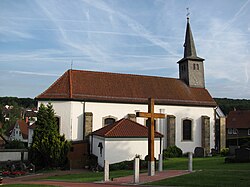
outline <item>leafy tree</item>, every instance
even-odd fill
[[[30,152],[32,161],[37,165],[43,167],[59,167],[64,166],[67,161],[67,154],[70,148],[71,144],[70,142],[66,140],[64,135],[59,135],[58,128],[53,107],[50,103],[45,107],[42,103],[37,114],[37,118],[36,127],[34,131],[33,142],[31,146]]]

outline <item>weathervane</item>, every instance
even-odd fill
[[[186,13],[187,19],[189,19],[190,11],[189,13],[189,8],[187,6],[186,11],[187,9],[187,15]]]

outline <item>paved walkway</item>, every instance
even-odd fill
[[[113,181],[105,182],[86,183],[72,182],[61,181],[43,180],[36,180],[38,179],[45,178],[49,176],[58,175],[73,174],[86,172],[86,170],[73,170],[69,171],[59,171],[55,173],[38,174],[32,175],[13,178],[4,178],[3,183],[4,184],[35,184],[42,184],[58,186],[67,187],[98,187],[102,186],[109,187],[122,186],[124,187],[134,185],[133,182],[133,176],[129,176],[117,178],[113,179]],[[149,176],[145,173],[140,174],[140,181],[139,186],[145,183],[156,181],[169,178],[187,174],[191,172],[181,170],[167,170],[160,172],[156,172],[155,176]]]

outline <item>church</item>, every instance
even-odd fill
[[[154,98],[155,102],[154,112],[164,114],[165,118],[155,120],[155,126],[156,130],[163,135],[163,150],[169,146],[175,145],[182,149],[183,152],[194,152],[195,147],[203,147],[206,154],[210,153],[211,149],[215,147],[215,110],[217,105],[205,87],[204,68],[204,59],[197,55],[190,25],[188,17],[187,22],[184,47],[184,57],[177,62],[179,67],[179,78],[173,78],[127,74],[78,70],[68,70],[46,90],[37,97],[38,102],[38,106],[42,103],[46,104],[50,102],[53,106],[55,110],[60,133],[65,135],[67,139],[72,141],[75,146],[71,155],[73,160],[80,161],[74,165],[84,162],[84,157],[91,151],[89,144],[89,135],[93,132],[106,126],[111,125],[123,118],[130,119],[142,125],[146,125],[146,119],[136,117],[136,112],[146,112],[148,108],[148,98]]]

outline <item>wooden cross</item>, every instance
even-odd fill
[[[154,136],[155,132],[154,127],[154,119],[157,118],[165,118],[165,114],[158,113],[154,113],[154,100],[153,98],[149,98],[148,101],[148,113],[144,112],[138,112],[136,113],[136,117],[141,117],[148,118],[150,122],[149,126],[148,127],[148,155],[149,159],[148,161],[150,162],[149,165],[150,166],[151,162],[154,165]],[[149,170],[148,174],[151,176],[153,176],[155,172],[154,173],[154,166],[153,167],[153,168],[149,167]]]

